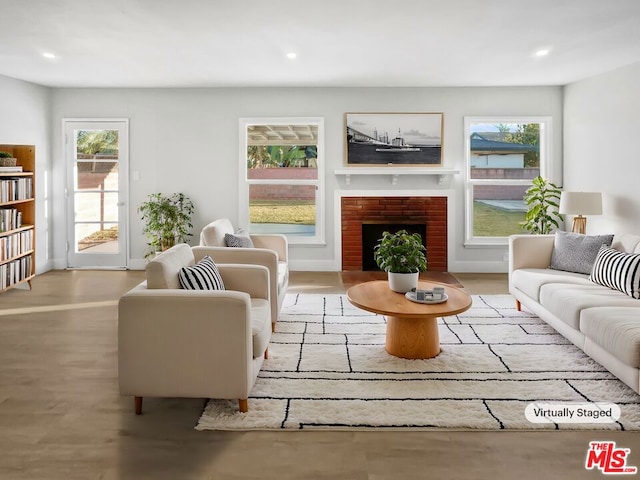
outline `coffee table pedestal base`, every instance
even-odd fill
[[[439,334],[437,321],[437,317],[411,318],[392,316],[386,316],[387,321],[386,340],[386,351],[393,356],[410,359],[426,359],[436,357],[440,352]]]

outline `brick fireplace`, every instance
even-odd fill
[[[342,270],[353,271],[363,270],[362,233],[362,225],[368,223],[411,224],[422,223],[426,225],[427,270],[444,272],[448,270],[447,257],[447,197],[425,196],[426,197],[357,196],[357,197],[341,197],[341,222]]]

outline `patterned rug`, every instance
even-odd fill
[[[269,349],[270,358],[266,360],[249,399],[249,413],[242,414],[237,411],[237,401],[209,400],[197,426],[197,430],[344,429],[479,429],[484,430],[585,429],[640,430],[640,396],[590,358],[532,313],[517,311],[510,295],[473,295],[473,306],[468,312],[438,320],[442,353],[431,360],[409,360],[393,357],[385,352],[385,318],[353,307],[344,295],[288,294]],[[533,423],[526,418],[525,409],[552,405],[574,409],[582,404],[591,407],[600,402],[617,405],[622,415],[614,423],[593,423],[593,417],[584,423],[555,422]]]

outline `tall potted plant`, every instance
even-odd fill
[[[193,226],[191,219],[194,212],[194,207],[191,199],[182,193],[175,193],[169,196],[158,193],[148,195],[148,200],[142,203],[138,209],[145,224],[143,231],[146,235],[148,248],[144,258],[152,257],[156,252],[165,250],[171,247],[177,242],[186,242],[192,235],[190,231]]]
[[[563,220],[562,215],[558,212],[561,189],[557,186],[540,176],[533,179],[531,187],[526,191],[523,199],[528,208],[525,217],[525,221],[519,223],[523,228],[535,234],[546,234],[551,233],[554,228],[559,228],[559,221]]]
[[[382,237],[374,248],[374,258],[380,269],[388,273],[389,286],[394,291],[402,293],[408,292],[413,288],[417,288],[419,272],[426,270],[426,249],[422,243],[422,238],[418,233],[410,234],[405,230],[401,230],[395,233],[384,232]]]

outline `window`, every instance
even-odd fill
[[[546,177],[550,161],[550,145],[551,119],[547,117],[484,117],[465,117],[466,173],[466,245],[485,245],[506,244],[508,235],[525,232],[519,224],[524,220],[527,208],[523,201],[524,192],[531,186],[531,181],[539,175]]]
[[[323,195],[324,143],[323,118],[268,118],[264,119],[240,119],[241,182],[240,191],[240,223],[251,233],[274,233],[285,234],[291,244],[305,244],[324,243],[324,204]]]

